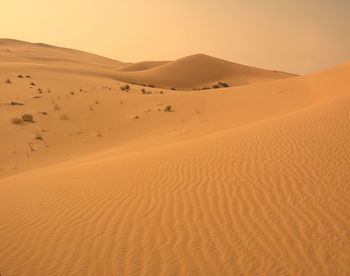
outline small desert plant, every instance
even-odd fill
[[[128,92],[130,89],[130,85],[126,84],[126,85],[120,87],[122,91],[124,91]]]
[[[26,122],[32,122],[30,123],[34,122],[34,120],[33,115],[29,114],[25,114],[21,116],[22,120]]]
[[[22,119],[18,117],[13,117],[15,118],[11,118],[11,122],[14,124],[19,125],[23,123],[23,120]]]
[[[33,82],[29,85],[33,86],[37,85]]]
[[[172,112],[172,107],[169,105],[165,107],[164,110],[166,112]]]
[[[171,88],[171,90],[176,90],[176,88]]]
[[[31,78],[31,76],[29,75],[27,75],[26,78]]]
[[[229,85],[227,83],[223,82],[218,82],[218,84],[222,87],[229,87]]]
[[[214,83],[213,88],[217,89],[221,87],[217,84],[215,84]]]
[[[147,92],[146,91],[143,87],[141,90],[141,91],[143,94]]]
[[[8,79],[5,81],[7,84],[11,84],[12,83],[10,79]]]
[[[19,75],[16,77],[20,78],[23,78],[23,75]]]

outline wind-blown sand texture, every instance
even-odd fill
[[[196,91],[176,91],[132,85],[129,92],[119,89],[126,84],[116,78],[126,64],[81,52],[43,46],[5,40],[0,42],[0,253],[0,272],[2,276],[15,275],[350,275],[350,62],[319,73],[226,88]],[[26,113],[33,114],[35,123],[12,124],[10,119]],[[165,71],[175,63],[166,63],[137,73],[147,76],[150,69],[156,77],[157,70]],[[179,88],[195,84],[186,81],[197,77],[188,75],[177,82]],[[260,79],[259,71],[249,77]],[[186,58],[207,59],[206,55]],[[170,104],[173,112],[163,111]],[[57,50],[60,61],[54,61]]]

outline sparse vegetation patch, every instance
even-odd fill
[[[122,91],[124,91],[128,92],[130,89],[130,85],[126,84],[126,85],[120,87]]]
[[[225,88],[230,86],[226,83],[224,82],[218,82],[218,83],[213,85],[212,87],[216,89],[219,88]]]

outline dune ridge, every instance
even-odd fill
[[[118,70],[122,71],[138,71],[150,69],[167,63],[171,61],[142,61],[144,62],[140,62],[129,64]]]

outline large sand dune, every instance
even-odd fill
[[[88,74],[77,66],[73,72],[71,64],[63,71],[65,64],[30,64],[19,60],[0,63],[0,79],[10,79],[12,83],[0,83],[0,237],[0,274],[5,275],[348,275],[350,271],[349,253],[350,205],[350,62],[316,74],[222,89],[186,92],[147,88],[152,93],[141,93],[142,87],[132,85],[129,92],[119,90],[122,83],[111,78],[106,64],[94,63],[100,69],[94,74]],[[25,113],[34,114],[35,123],[12,124],[10,119]],[[166,105],[171,105],[174,112],[163,112]],[[30,75],[31,79],[17,78],[17,74]],[[155,70],[172,64],[168,63],[146,70]],[[25,105],[10,105],[12,101]]]
[[[141,84],[152,85],[157,87],[181,89],[189,90],[194,89],[213,88],[211,87],[219,82],[227,83],[230,86],[236,86],[290,77],[295,75],[287,73],[269,70],[265,70],[234,63],[209,56],[200,54],[190,56],[171,62],[156,62],[139,63],[133,66],[126,66],[127,72],[120,72],[117,76],[119,80]]]

